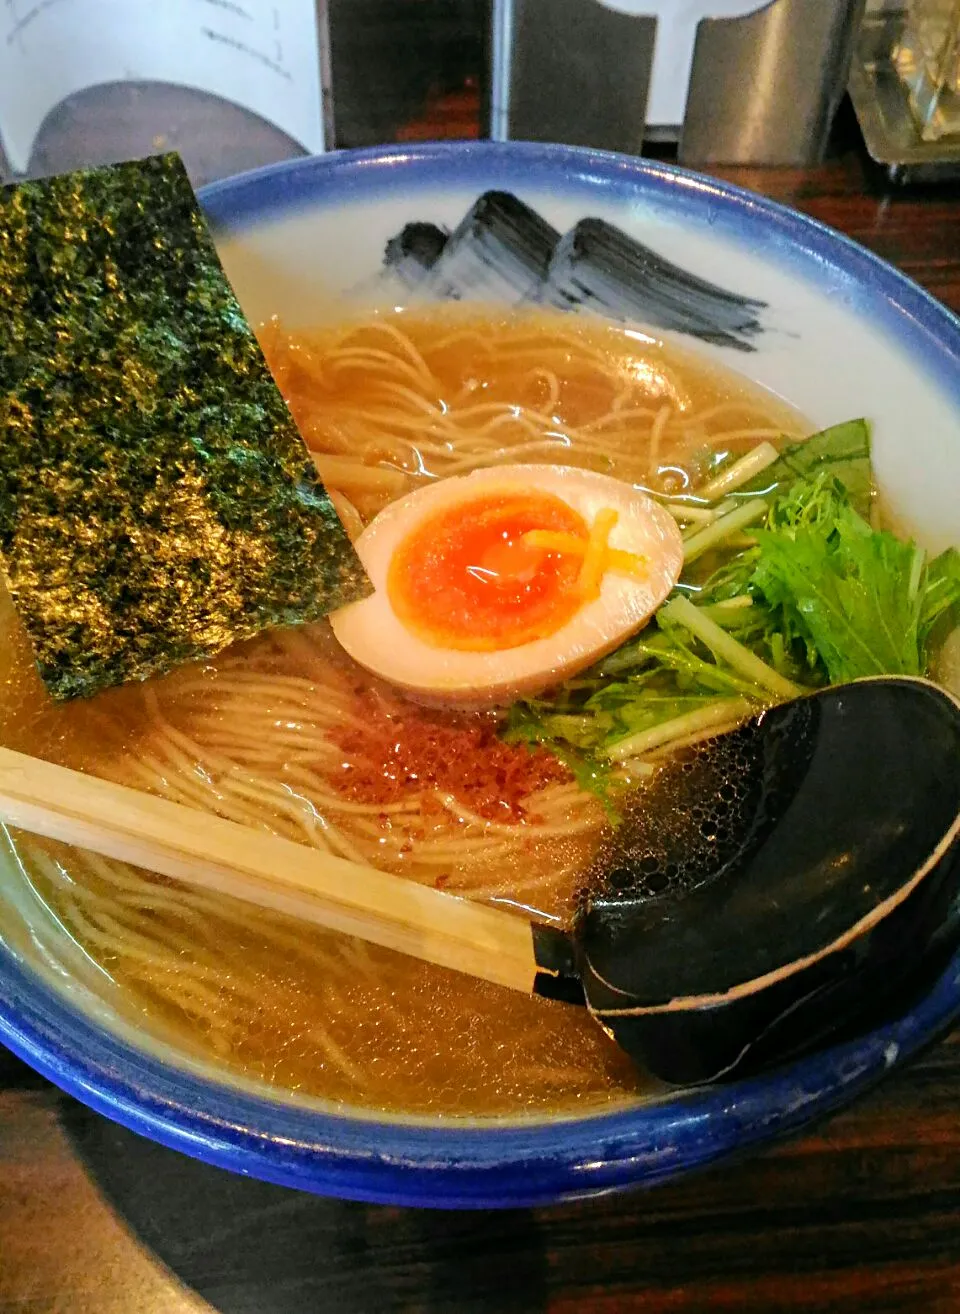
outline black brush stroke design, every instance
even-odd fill
[[[547,285],[552,304],[581,306],[617,319],[641,319],[660,328],[686,333],[707,341],[744,350],[753,349],[748,339],[763,330],[757,315],[765,303],[738,295],[689,274],[602,219],[585,218],[559,240],[552,259]]]
[[[474,203],[451,235],[428,223],[409,224],[387,244],[385,262],[411,286],[431,298],[459,300],[470,296],[513,301],[539,301],[560,234],[531,208],[509,193],[487,192]],[[412,282],[417,263],[422,270]]]
[[[423,221],[407,224],[402,231],[388,241],[383,262],[406,284],[411,287],[417,286],[437,261],[450,235],[435,225]]]
[[[387,243],[383,264],[411,289],[431,299],[496,299],[516,303],[539,303],[570,310],[584,308],[618,321],[635,321],[741,351],[756,350],[751,340],[763,331],[760,315],[767,303],[732,292],[693,275],[604,220],[587,216],[562,236],[533,209],[509,192],[489,191],[479,197],[452,233],[428,222],[410,223]]]

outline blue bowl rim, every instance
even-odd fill
[[[516,1207],[549,1204],[662,1180],[784,1135],[848,1101],[946,1029],[960,1013],[960,953],[954,958],[923,999],[904,1016],[855,1039],[796,1061],[783,1069],[724,1086],[691,1091],[662,1102],[572,1118],[475,1126],[440,1121],[435,1124],[322,1112],[243,1092],[173,1067],[94,1024],[0,944],[0,1041],[63,1090],[128,1128],[207,1163],[286,1186],[357,1200],[445,1208]],[[333,204],[341,201],[341,180],[379,191],[378,172],[399,166],[393,185],[437,185],[497,173],[501,184],[510,165],[521,180],[561,174],[567,191],[573,175],[586,190],[683,192],[694,211],[704,204],[720,208],[720,222],[744,238],[761,231],[820,277],[855,283],[911,353],[936,348],[923,359],[960,402],[960,321],[927,293],[855,242],[774,202],[671,166],[589,150],[521,144],[428,144],[407,148],[383,148],[286,161],[203,189],[200,198],[215,224],[237,225],[316,201],[329,187]]]

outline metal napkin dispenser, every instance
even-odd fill
[[[678,141],[680,161],[687,164],[812,164],[821,158],[832,119],[846,84],[851,55],[865,0],[492,0],[489,87],[489,134],[494,140],[519,139],[560,142],[639,154],[646,141]]]

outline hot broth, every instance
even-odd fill
[[[9,601],[3,600],[3,743],[450,890],[562,923],[607,823],[602,807],[552,754],[502,742],[497,713],[441,711],[412,702],[351,664],[324,624],[270,634],[167,677],[58,707],[45,696]],[[618,1051],[578,1009],[512,994],[114,863],[21,836],[12,838],[21,866],[7,859],[0,881],[32,883],[31,899],[9,901],[0,933],[15,946],[31,935],[55,966],[81,950],[108,998],[142,1029],[243,1078],[310,1096],[378,1109],[469,1116],[571,1111],[637,1097],[638,1077]],[[803,432],[798,416],[741,378],[637,333],[554,312],[497,313],[462,309],[373,316],[362,323],[293,333],[274,323],[262,330],[268,359],[348,530],[355,536],[388,502],[429,481],[495,464],[538,461],[596,469],[670,498],[696,491],[722,455]],[[28,927],[17,921],[13,906],[30,908]]]

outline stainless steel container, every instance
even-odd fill
[[[652,0],[644,7],[669,15],[659,19],[643,14],[644,0],[492,0],[489,131],[492,138],[555,141],[639,153],[645,141],[674,139],[683,163],[811,164],[821,158],[830,124],[846,84],[850,59],[865,0],[755,0],[754,4],[718,0],[672,0],[672,4]],[[688,83],[682,66],[676,75],[685,81],[666,96],[657,36],[661,24],[684,21],[694,50]],[[673,121],[665,122],[662,107],[670,101],[678,107]],[[705,15],[738,11],[739,17],[709,17]]]

